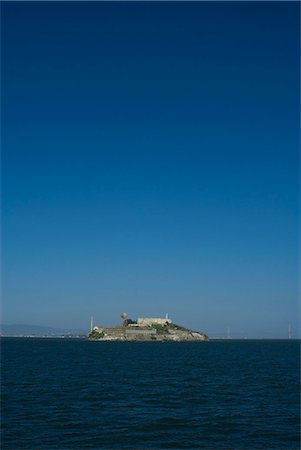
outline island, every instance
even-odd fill
[[[163,342],[168,341],[175,342],[198,341],[208,341],[209,339],[207,335],[202,332],[193,331],[182,326],[174,324],[167,314],[165,318],[149,318],[143,317],[136,320],[132,320],[128,318],[126,313],[122,313],[121,316],[122,322],[120,326],[108,327],[93,326],[93,321],[91,318],[91,327],[90,332],[87,337],[88,340],[99,341],[156,341]]]

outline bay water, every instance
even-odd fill
[[[79,339],[1,338],[2,378],[1,382],[2,402],[2,419],[1,450],[125,449],[168,449],[291,450],[298,450],[300,446],[300,340],[233,340],[181,343],[95,342]]]

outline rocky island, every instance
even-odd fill
[[[207,335],[201,332],[193,331],[178,325],[174,324],[167,314],[165,318],[139,318],[135,320],[128,319],[126,313],[121,313],[122,322],[121,326],[107,327],[94,326],[91,320],[91,330],[87,337],[88,340],[107,341],[172,341],[176,342],[189,341],[208,341],[209,339]]]

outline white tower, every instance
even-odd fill
[[[91,315],[90,330],[91,333],[93,330],[93,315]]]

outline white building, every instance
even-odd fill
[[[169,318],[167,313],[165,318],[138,318],[137,320],[137,324],[140,326],[148,326],[154,324],[163,325],[172,323],[172,320]]]

